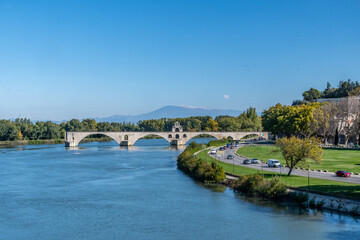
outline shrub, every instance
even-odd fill
[[[234,183],[234,192],[241,192],[260,196],[271,199],[284,199],[287,195],[287,189],[286,185],[282,183],[280,178],[276,177],[269,180],[265,179],[260,175],[255,174],[253,175],[242,176]]]
[[[264,178],[260,175],[255,174],[253,175],[248,175],[242,176],[235,182],[234,191],[237,192],[241,192],[245,193],[254,194],[258,191],[258,187],[261,185],[264,180]]]
[[[282,183],[280,178],[279,177],[275,177],[270,180],[263,181],[262,186],[261,184],[258,190],[260,196],[271,199],[284,199],[287,195],[287,189],[286,185]]]
[[[226,178],[224,169],[215,162],[209,163],[201,159],[196,159],[188,150],[192,148],[187,148],[184,152],[180,154],[178,158],[177,163],[178,168],[185,172],[185,173],[198,180],[204,182],[220,182]]]

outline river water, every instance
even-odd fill
[[[349,239],[360,239],[360,220],[351,217],[328,212],[321,213],[304,210],[287,204],[277,204],[267,201],[236,195],[229,189],[217,186],[205,186],[184,175],[176,166],[176,159],[181,151],[170,148],[164,139],[139,140],[135,147],[125,148],[117,146],[115,142],[97,143],[85,143],[75,150],[66,150],[63,145],[31,145],[8,148],[0,148],[0,239],[32,239],[36,240],[67,239],[196,239]]]

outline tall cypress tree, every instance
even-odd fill
[[[334,144],[337,145],[339,144],[339,137],[338,128],[336,128],[335,137]]]

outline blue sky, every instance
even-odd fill
[[[222,109],[235,109],[244,110],[251,105],[261,111],[277,103],[290,104],[293,100],[301,98],[301,93],[311,87],[325,89],[327,80],[335,86],[342,79],[360,80],[360,1],[267,1],[180,0],[116,1],[32,1],[0,0],[0,118],[26,117],[39,120],[59,120],[75,118],[107,116],[117,114],[125,115],[149,112],[166,105],[180,105]]]

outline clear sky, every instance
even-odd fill
[[[72,0],[44,1],[36,0],[32,1],[0,0],[0,118],[27,117],[36,120],[60,120],[76,118],[134,114],[149,112],[166,105],[180,105],[210,108],[244,110],[250,106],[256,107],[259,112],[277,103],[291,104],[293,100],[301,98],[301,93],[311,87],[324,90],[327,81],[335,85],[342,79],[360,80],[360,1],[300,0],[269,1],[183,0],[148,0],[80,1]]]

